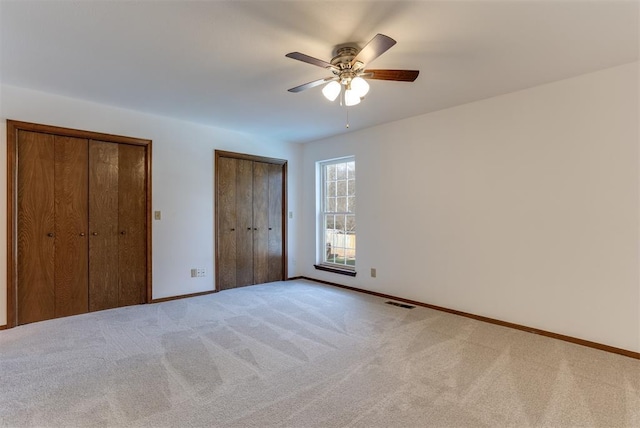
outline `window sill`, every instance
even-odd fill
[[[326,265],[316,264],[314,266],[316,270],[320,270],[339,274],[355,277],[356,275],[356,271],[354,270],[347,269],[343,269],[336,267]]]

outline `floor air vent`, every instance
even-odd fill
[[[404,308],[408,309],[412,309],[416,307],[411,305],[395,302],[391,301],[387,301],[386,304],[388,304]]]

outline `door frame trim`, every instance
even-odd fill
[[[143,146],[146,148],[146,237],[146,296],[145,303],[152,302],[152,206],[151,202],[152,190],[152,140],[108,134],[82,130],[25,122],[7,119],[7,258],[7,329],[17,326],[17,290],[18,282],[17,269],[18,265],[17,252],[17,223],[18,219],[17,210],[18,206],[17,202],[18,156],[17,149],[19,130],[94,140],[124,144]]]
[[[288,216],[287,177],[288,160],[283,159],[273,158],[242,153],[231,152],[220,150],[215,150],[214,171],[214,235],[215,246],[214,250],[215,254],[215,274],[214,291],[220,291],[219,286],[219,254],[220,248],[218,234],[219,227],[218,208],[218,187],[219,179],[218,174],[219,170],[218,166],[219,158],[223,157],[261,162],[270,164],[281,165],[283,169],[282,200],[282,217],[281,221],[282,231],[282,248],[283,280],[288,279],[288,256],[287,252],[288,232],[287,228],[288,224],[287,218]]]

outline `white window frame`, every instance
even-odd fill
[[[329,249],[327,243],[328,237],[325,228],[325,216],[330,215],[341,215],[353,217],[356,225],[355,220],[356,212],[354,203],[354,208],[350,210],[350,203],[346,203],[347,211],[325,211],[327,198],[327,177],[325,176],[326,166],[351,162],[355,162],[355,156],[349,156],[345,157],[337,158],[317,162],[317,214],[317,235],[318,255],[317,260],[320,265],[343,270],[355,271],[355,264],[357,260],[356,254],[355,235],[345,233],[339,246],[332,248],[333,260],[327,260]],[[345,219],[345,224],[342,230],[346,232],[346,216]],[[342,260],[339,264],[334,261],[338,259]],[[355,192],[353,198],[355,203]],[[354,181],[358,180],[354,177]],[[351,259],[354,263],[350,263]]]

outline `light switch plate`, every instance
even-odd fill
[[[154,211],[154,219],[157,220],[161,220],[161,211]]]

